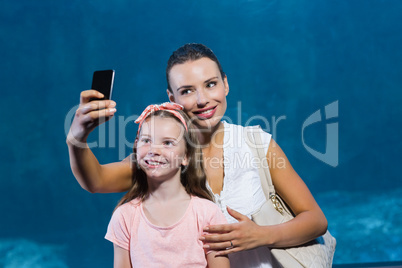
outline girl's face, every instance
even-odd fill
[[[177,64],[172,67],[169,74],[169,82],[173,92],[167,91],[170,101],[180,104],[184,106],[184,110],[193,121],[194,124],[200,128],[213,128],[220,122],[226,110],[227,105],[226,101],[226,97],[229,91],[228,81],[226,77],[222,78],[217,64],[209,58],[205,57],[194,61],[188,61],[182,64]]]
[[[158,116],[150,118],[143,122],[137,144],[137,162],[142,170],[146,173],[148,179],[153,178],[160,180],[164,178],[168,179],[174,177],[174,175],[178,174],[180,179],[181,165],[187,165],[186,148],[186,143],[183,135],[185,130],[183,126],[173,118],[162,118]]]

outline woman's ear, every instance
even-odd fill
[[[175,100],[172,92],[168,89],[167,90],[167,94],[170,102],[175,102]]]
[[[225,96],[227,96],[229,92],[229,86],[227,78],[227,76],[226,74],[223,80],[225,89]]]

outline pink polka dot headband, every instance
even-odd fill
[[[138,131],[138,133],[141,128],[143,121],[152,113],[156,111],[163,110],[168,112],[172,114],[176,117],[182,122],[185,127],[186,131],[188,131],[186,122],[184,118],[178,111],[179,110],[183,110],[183,106],[176,103],[168,102],[164,102],[166,103],[159,104],[155,104],[147,106],[145,110],[142,113],[135,121],[135,123],[139,123]]]

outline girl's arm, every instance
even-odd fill
[[[102,97],[101,93],[94,90],[88,90],[81,93],[80,104],[76,112],[67,137],[67,143],[69,151],[70,165],[73,173],[82,188],[92,193],[97,192],[120,192],[128,190],[131,186],[132,170],[130,164],[130,156],[118,163],[113,163],[106,165],[100,165],[98,161],[86,143],[89,133],[102,122],[109,120],[115,114],[115,103],[109,100],[101,101],[89,101],[93,98],[97,98]]]
[[[114,244],[114,268],[131,268],[130,256],[129,251],[122,248]]]
[[[226,268],[230,267],[230,264],[229,259],[227,255],[221,256],[217,256],[216,253],[218,252],[211,252],[205,256],[207,256],[207,258],[208,268]]]
[[[205,242],[205,248],[216,250],[221,250],[218,255],[231,253],[255,248],[260,246],[277,247],[287,247],[296,246],[312,240],[325,233],[327,229],[327,221],[323,213],[303,181],[293,169],[284,153],[274,140],[271,140],[267,154],[267,158],[270,168],[271,175],[276,191],[284,200],[295,214],[295,218],[285,223],[269,226],[259,226],[252,221],[247,217],[229,208],[228,213],[238,220],[238,223],[221,225],[209,226],[204,230],[211,233],[200,238]],[[230,240],[234,245],[233,249],[225,250],[231,246]],[[276,163],[276,167],[270,165]]]

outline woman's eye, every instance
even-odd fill
[[[215,81],[213,82],[209,82],[207,85],[208,88],[212,88],[212,87],[216,86],[217,83]]]
[[[185,89],[181,91],[181,95],[185,95],[191,93],[191,89]]]
[[[141,142],[144,143],[149,143],[150,141],[150,139],[148,138],[145,138],[141,139]]]

